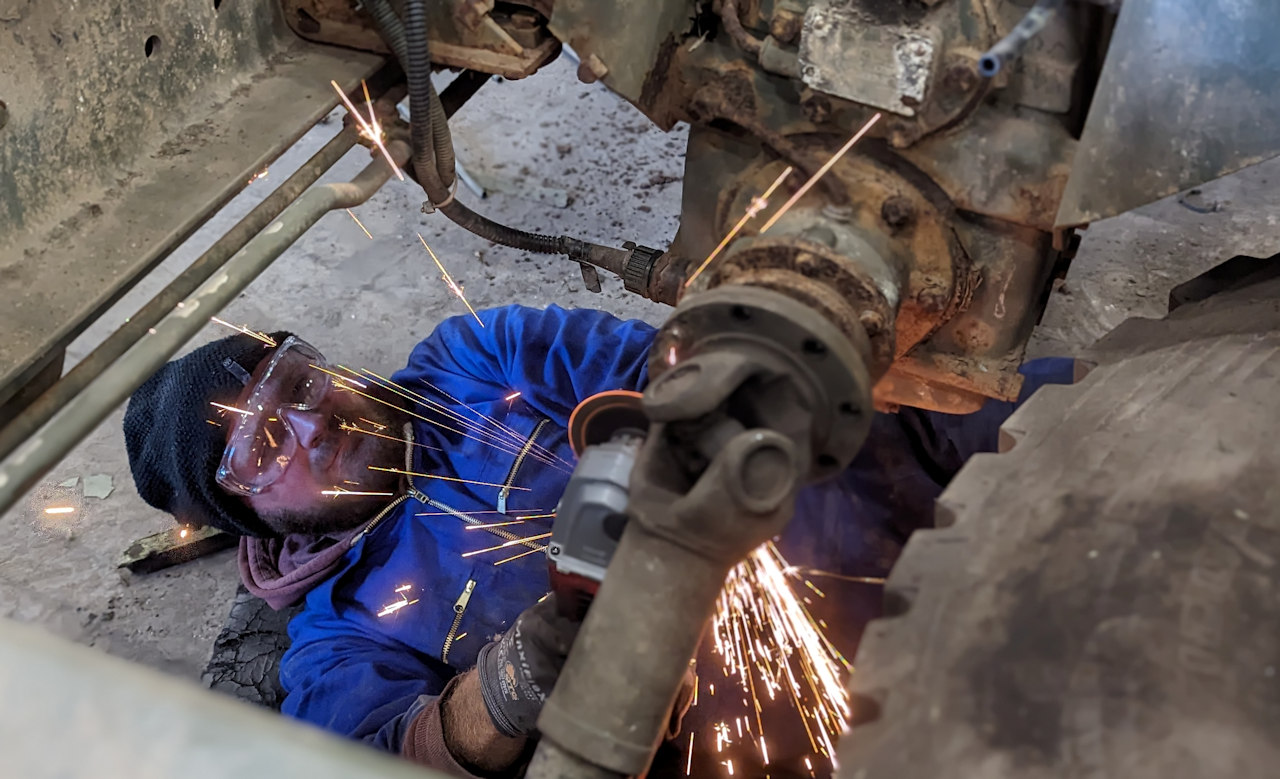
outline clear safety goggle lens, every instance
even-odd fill
[[[217,475],[218,482],[225,488],[244,494],[256,494],[277,480],[287,468],[297,449],[296,439],[281,411],[285,409],[310,410],[319,404],[330,387],[330,377],[319,368],[329,369],[319,350],[294,336],[290,336],[277,349],[260,378],[253,386],[231,433]]]

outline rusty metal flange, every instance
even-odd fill
[[[806,302],[767,288],[734,284],[694,295],[684,300],[660,330],[648,360],[652,393],[646,392],[646,409],[653,420],[697,419],[725,406],[740,416],[744,426],[774,429],[788,434],[805,450],[810,479],[833,475],[850,462],[867,435],[872,414],[871,377],[866,366],[871,346],[865,334],[853,327],[851,335]],[[674,393],[681,399],[677,409],[657,402],[659,388],[673,383],[697,385],[697,393]],[[726,368],[723,362],[730,357],[735,364]],[[789,402],[777,402],[785,393]]]

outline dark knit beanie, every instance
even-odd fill
[[[128,458],[138,493],[149,505],[172,514],[182,524],[209,525],[233,534],[265,537],[275,535],[240,498],[223,490],[214,479],[224,450],[227,425],[235,421],[234,414],[220,415],[211,401],[232,405],[248,384],[251,372],[273,351],[270,346],[247,335],[237,334],[208,344],[162,367],[130,397],[123,423]],[[271,335],[278,344],[290,335],[280,331]]]

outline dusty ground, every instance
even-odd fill
[[[626,294],[617,280],[604,279],[604,294],[587,293],[573,264],[490,245],[438,217],[422,217],[415,185],[393,183],[356,212],[373,236],[372,241],[341,211],[325,218],[224,312],[224,318],[260,329],[292,329],[344,361],[387,371],[399,367],[410,348],[442,318],[464,310],[443,286],[413,234],[420,229],[479,308],[516,301],[534,305],[592,306],[657,322],[664,309]],[[116,560],[132,540],[168,527],[169,519],[140,502],[129,478],[117,411],[45,480],[44,491],[4,520],[11,536],[0,552],[0,615],[37,623],[61,635],[175,674],[195,677],[203,666],[236,587],[235,561],[229,551],[154,575],[132,576],[117,573]],[[603,87],[578,84],[564,59],[526,82],[491,83],[452,120],[459,157],[471,172],[497,190],[481,203],[465,191],[461,196],[483,211],[514,225],[564,232],[614,245],[628,239],[664,247],[677,226],[684,133],[663,134]],[[1034,354],[1064,354],[1090,342],[1129,315],[1159,316],[1172,285],[1237,253],[1280,251],[1280,194],[1269,181],[1280,174],[1280,164],[1268,164],[1204,188],[1191,204],[1210,213],[1199,213],[1171,199],[1091,228],[1067,284],[1054,297],[1031,346]],[[69,358],[77,359],[169,280],[337,129],[334,123],[319,126],[71,348]],[[67,493],[82,509],[64,521],[48,522],[41,512],[54,485],[78,477]],[[113,490],[107,498],[82,497],[83,477],[96,474],[111,476]],[[358,149],[339,165],[332,177],[348,178],[364,164],[367,155]],[[226,334],[211,324],[199,342]]]

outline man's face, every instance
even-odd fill
[[[373,512],[391,500],[386,496],[325,496],[323,490],[345,490],[353,492],[396,492],[400,477],[396,474],[368,469],[372,466],[403,468],[404,444],[397,440],[341,429],[344,423],[397,439],[402,438],[402,416],[397,410],[356,393],[340,389],[335,383],[313,409],[301,410],[287,406],[258,412],[275,416],[288,428],[297,446],[282,474],[260,493],[241,497],[266,523],[279,533],[321,534],[355,528],[370,518]],[[237,407],[245,407],[253,384],[238,397]]]

